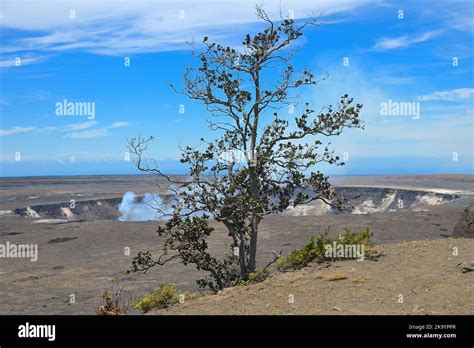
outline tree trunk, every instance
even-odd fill
[[[260,65],[257,65],[253,76],[255,85],[255,94],[254,117],[252,129],[250,149],[253,156],[256,152],[257,130],[258,128],[259,114],[260,113],[259,106],[261,97],[260,92],[260,77],[259,73],[260,69]],[[252,218],[251,232],[249,250],[249,259],[246,271],[251,272],[255,271],[256,265],[257,242],[258,234],[258,226],[261,219],[258,214],[258,211],[254,211]],[[257,170],[255,166],[249,168],[251,186],[253,198],[256,202],[260,202],[260,191]]]
[[[256,267],[256,262],[257,244],[258,230],[259,218],[255,215],[252,222],[252,231],[250,240],[249,253],[248,272],[252,272],[255,271]]]
[[[245,280],[247,279],[248,269],[246,262],[245,247],[245,237],[242,233],[240,237],[241,239],[239,247],[239,256],[240,272],[241,278]]]
[[[246,260],[244,235],[240,232],[237,232],[234,228],[232,224],[224,220],[223,223],[227,228],[234,242],[234,248],[237,247],[239,253],[238,255],[240,271],[240,275],[242,279],[246,279],[247,275],[247,265]],[[233,254],[236,251],[232,250]]]

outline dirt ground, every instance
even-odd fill
[[[387,248],[386,256],[378,262],[339,262],[322,271],[311,268],[292,274],[276,275],[266,283],[244,288],[228,289],[230,299],[242,297],[247,301],[245,306],[225,309],[227,307],[205,309],[198,304],[225,298],[209,296],[199,300],[189,312],[204,313],[221,310],[222,314],[246,308],[267,313],[357,313],[372,308],[372,313],[395,313],[398,309],[410,313],[418,305],[417,313],[429,310],[445,313],[474,313],[472,306],[472,274],[460,274],[455,267],[456,261],[474,261],[472,240],[460,241],[460,255],[449,261],[449,243],[457,241],[448,238],[466,206],[474,201],[473,188],[474,176],[459,176],[399,176],[391,178],[367,177],[349,178],[350,184],[370,184],[372,179],[377,185],[410,187],[429,189],[438,188],[471,193],[444,204],[428,206],[418,211],[408,210],[357,215],[351,214],[331,214],[320,216],[275,216],[264,219],[260,226],[258,264],[264,266],[272,257],[272,251],[283,251],[283,256],[305,244],[308,237],[317,235],[329,227],[334,235],[349,227],[357,232],[369,227],[374,232],[374,242]],[[162,240],[156,234],[157,221],[123,222],[115,220],[75,221],[64,223],[38,223],[37,219],[8,214],[0,216],[0,243],[38,244],[38,260],[0,258],[0,314],[95,314],[101,301],[100,294],[117,283],[123,287],[123,300],[127,306],[157,287],[160,281],[175,283],[178,289],[199,292],[195,281],[205,275],[194,268],[174,261],[164,267],[157,267],[144,274],[125,274],[138,251],[149,250],[158,255]],[[29,205],[68,201],[72,199],[97,199],[107,197],[121,197],[126,191],[152,192],[154,181],[135,177],[105,177],[89,178],[76,177],[72,178],[42,178],[20,179],[2,178],[0,190],[0,210],[12,209]],[[226,231],[221,225],[214,224],[216,229],[208,243],[212,251],[218,256],[228,252],[230,246]],[[398,242],[402,241],[433,240],[432,245],[424,252],[408,247],[399,247]],[[348,279],[330,282],[317,279],[315,272],[347,272]],[[295,296],[295,303],[287,307],[287,297],[291,290]],[[400,292],[404,295],[404,305],[394,302]],[[332,300],[332,287],[342,292]],[[286,278],[293,279],[300,287],[294,287]],[[352,281],[360,277],[366,277],[367,281]],[[238,295],[249,290],[252,296]],[[268,285],[270,290],[257,290]],[[256,306],[250,308],[253,300]]]
[[[474,239],[448,239],[405,242],[380,246],[384,252],[378,261],[367,260],[361,261],[351,260],[334,262],[328,268],[314,264],[297,272],[279,273],[261,283],[225,289],[217,295],[209,295],[191,300],[167,310],[157,310],[151,314],[176,314],[180,315],[193,314],[269,314],[336,314],[408,314],[412,315],[435,314],[474,314],[474,272],[462,273],[458,263],[474,261]],[[453,256],[453,250],[457,246],[458,256]]]

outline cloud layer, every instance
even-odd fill
[[[33,131],[52,132],[56,131],[67,132],[72,132],[65,135],[65,137],[70,138],[93,138],[109,136],[108,129],[125,127],[130,125],[130,123],[122,121],[112,123],[112,125],[101,128],[89,129],[93,127],[98,123],[95,121],[88,121],[82,123],[70,124],[65,126],[55,127],[57,126],[39,127],[34,126],[22,127],[14,127],[10,129],[0,130],[0,136],[6,136],[29,132]]]
[[[117,55],[175,50],[186,48],[186,41],[194,39],[199,40],[206,35],[232,40],[239,31],[242,24],[251,24],[259,21],[255,15],[255,0],[205,1],[184,1],[180,2],[170,1],[102,1],[98,2],[86,1],[52,1],[30,2],[14,0],[5,0],[3,5],[2,26],[7,28],[37,32],[42,34],[18,38],[7,43],[0,49],[0,53],[10,53],[34,50],[54,52],[79,50],[106,55]],[[352,10],[365,4],[354,0],[339,0],[335,2],[320,0],[281,1],[282,15],[286,17],[290,14],[296,19],[304,18],[312,14],[334,15]],[[280,18],[280,1],[268,1],[262,1],[263,6],[272,18]],[[10,62],[11,58],[4,63]]]
[[[405,35],[393,38],[384,38],[379,40],[374,46],[375,49],[380,50],[388,50],[400,48],[406,48],[412,45],[426,41],[438,35],[440,33],[436,31],[430,31],[417,35],[411,36]]]
[[[421,101],[433,101],[438,100],[449,101],[453,101],[469,99],[474,97],[474,88],[461,88],[459,89],[448,90],[442,91],[436,91],[430,94],[418,96],[417,99]]]

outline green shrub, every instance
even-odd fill
[[[365,251],[369,253],[373,251],[373,244],[370,240],[373,234],[368,227],[365,231],[358,233],[354,232],[347,228],[344,233],[341,233],[337,239],[333,240],[328,237],[329,231],[328,229],[322,234],[318,235],[316,238],[312,237],[309,238],[307,244],[301,249],[294,250],[287,256],[281,258],[277,261],[278,269],[282,271],[298,270],[308,265],[309,263],[314,261],[321,262],[327,259],[325,256],[326,246],[335,242],[338,244],[360,244],[365,246]]]
[[[251,283],[255,283],[260,282],[264,280],[268,277],[270,273],[270,269],[263,269],[256,268],[254,272],[249,273],[248,278],[248,282]]]
[[[159,288],[155,289],[152,293],[144,296],[133,306],[135,309],[140,310],[143,314],[155,308],[160,309],[167,308],[180,302],[180,294],[184,300],[188,300],[195,297],[194,295],[188,292],[181,292],[174,287],[176,286],[172,283],[165,284],[160,282]]]
[[[304,267],[314,260],[319,262],[324,261],[325,245],[332,242],[327,236],[329,231],[326,232],[317,236],[316,239],[313,237],[309,237],[307,244],[303,248],[292,251],[288,256],[280,258],[277,262],[279,271],[283,271],[296,270]]]
[[[371,240],[372,235],[373,237],[373,231],[372,233],[368,227],[367,229],[362,232],[358,233],[356,233],[349,229],[345,229],[345,232],[340,234],[337,240],[336,241],[337,244],[360,244],[366,246],[372,246],[373,244]]]

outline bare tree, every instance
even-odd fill
[[[219,134],[218,139],[209,142],[202,138],[200,147],[186,146],[183,150],[181,162],[189,166],[189,178],[179,180],[162,172],[155,164],[151,165],[143,156],[150,139],[140,137],[129,140],[129,148],[140,170],[160,175],[169,181],[178,198],[164,226],[159,226],[158,233],[164,237],[163,254],[159,259],[154,259],[150,252],[141,252],[134,260],[133,271],[145,271],[155,265],[161,265],[173,258],[180,258],[184,264],[194,264],[198,269],[210,272],[210,277],[198,281],[199,285],[216,291],[248,278],[249,274],[257,270],[256,260],[259,225],[266,215],[282,212],[289,207],[320,200],[336,208],[342,208],[344,202],[331,188],[326,175],[314,169],[322,162],[337,165],[344,165],[330,148],[330,143],[323,145],[323,138],[340,135],[344,128],[362,127],[359,117],[362,104],[353,104],[353,99],[344,94],[336,107],[330,106],[316,113],[307,102],[292,122],[277,113],[281,108],[297,106],[301,98],[299,92],[302,87],[316,84],[322,79],[317,79],[309,69],[295,70],[291,60],[298,49],[294,44],[302,35],[304,29],[319,24],[315,17],[300,23],[292,19],[282,17],[275,23],[261,7],[256,7],[256,14],[265,24],[265,29],[254,36],[246,35],[239,49],[208,42],[207,36],[203,40],[202,49],[195,54],[200,62],[199,68],[187,68],[184,77],[184,95],[205,105],[212,117],[208,126]],[[221,259],[211,256],[208,250],[207,239],[214,230],[208,223],[210,218],[226,226],[231,243],[229,255]],[[268,268],[280,256],[276,255],[264,268]]]

